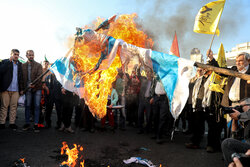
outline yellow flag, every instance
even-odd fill
[[[223,77],[219,75],[214,72],[211,75],[211,83],[209,87],[209,88],[211,91],[220,92],[224,94],[224,90],[223,89],[227,83],[227,78],[225,77]],[[222,43],[221,43],[218,53],[217,61],[220,67],[225,67],[227,66],[226,63],[224,48]]]
[[[209,84],[209,89],[212,91],[219,92],[224,94],[224,90],[223,89],[227,83],[227,78],[225,77],[223,77],[219,75],[214,72],[211,74],[210,82],[211,80],[210,86]]]
[[[220,32],[218,26],[219,21],[224,7],[225,1],[226,0],[219,0],[217,1],[211,2],[202,7],[199,11],[195,19],[195,22],[193,31],[197,33],[212,34],[214,34],[216,31],[216,35],[219,36]]]
[[[218,53],[217,61],[220,67],[227,67],[225,55],[224,48],[223,44],[221,43]]]

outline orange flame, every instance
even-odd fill
[[[74,144],[74,148],[70,149],[69,148],[66,142],[62,142],[63,146],[61,149],[61,154],[62,156],[65,152],[66,155],[68,155],[68,160],[66,161],[64,161],[60,164],[63,165],[67,165],[71,167],[74,167],[75,166],[78,159],[78,155],[79,151],[83,151],[83,147],[82,147],[79,145]],[[80,163],[81,167],[84,167],[84,160],[81,162]]]
[[[73,54],[72,59],[75,63],[78,70],[85,74],[81,77],[84,81],[84,93],[83,91],[85,101],[93,115],[102,118],[106,115],[106,108],[108,100],[107,97],[111,92],[112,84],[116,79],[117,73],[118,75],[117,69],[121,67],[120,57],[116,55],[115,59],[109,68],[105,70],[98,70],[93,73],[85,73],[89,70],[94,68],[97,63],[99,59],[101,54],[101,49],[99,44],[93,43],[84,44],[76,42],[75,45],[75,49]],[[135,45],[139,47],[148,48],[152,48],[153,42],[143,31],[138,29],[135,20],[138,16],[135,14],[128,15],[120,15],[115,22],[111,24],[109,30],[101,30],[97,33],[102,33],[115,38],[116,39],[121,39],[128,43]],[[99,18],[98,18],[95,24],[97,26],[104,20]]]
[[[23,164],[25,162],[25,158],[20,158],[20,159],[22,162]]]
[[[139,47],[146,48],[152,48],[153,46],[153,42],[151,38],[147,38],[149,37],[143,31],[138,29],[135,21],[138,16],[134,13],[135,14],[125,15],[120,15],[119,17],[113,25],[112,23],[108,32],[108,35],[113,37],[117,39],[121,39],[128,43]]]

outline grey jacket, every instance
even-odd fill
[[[239,117],[239,121],[244,124],[244,138],[246,142],[246,143],[250,144],[250,122],[249,124],[250,120],[250,110],[249,110],[246,112],[241,113]]]

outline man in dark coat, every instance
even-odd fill
[[[0,84],[1,100],[0,121],[0,129],[1,129],[5,128],[5,124],[7,115],[8,107],[10,107],[9,118],[9,127],[14,130],[18,129],[15,123],[17,108],[18,98],[19,100],[19,94],[22,94],[23,89],[22,68],[22,63],[18,60],[19,56],[19,50],[15,49],[11,49],[11,55],[9,59],[6,59],[1,62],[0,70],[1,80]]]

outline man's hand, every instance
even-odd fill
[[[113,106],[112,104],[107,107],[111,109]]]
[[[9,59],[10,63],[14,58],[12,55]]]
[[[208,49],[206,55],[209,59],[211,61],[213,58],[213,53],[211,49]]]
[[[66,94],[66,90],[63,88],[61,88],[62,95],[63,93],[65,95]]]
[[[244,154],[249,155],[250,155],[250,149],[248,149],[248,151]]]
[[[238,115],[239,117],[240,113],[238,110],[232,109],[234,112],[235,113],[231,113],[230,116],[232,119],[237,120],[238,120]]]
[[[243,166],[239,159],[235,157],[234,157],[233,161],[235,162],[230,163],[228,167],[243,167]],[[248,151],[244,154],[249,155],[250,155],[250,149],[248,149]]]
[[[32,84],[31,85],[30,83],[29,88],[34,88],[36,86]]]
[[[150,104],[153,104],[154,100],[152,97],[150,100]]]
[[[230,163],[228,167],[243,167],[243,166],[238,158],[235,157],[233,160],[235,162]]]
[[[24,93],[24,91],[20,91],[19,95],[20,93],[21,97]]]
[[[46,86],[44,86],[44,89],[47,91],[49,91],[49,88]]]

